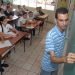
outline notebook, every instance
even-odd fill
[[[0,41],[0,48],[2,48],[12,46],[12,43],[8,40],[4,40],[6,41]]]

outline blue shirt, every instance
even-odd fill
[[[58,64],[51,62],[50,57],[50,51],[54,51],[56,56],[59,57],[61,57],[63,53],[64,46],[65,36],[65,32],[60,32],[59,28],[56,26],[55,27],[51,29],[48,33],[46,37],[45,45],[45,49],[44,56],[43,56],[41,64],[43,66],[41,66],[43,70],[50,72],[50,71],[54,71],[58,68]]]

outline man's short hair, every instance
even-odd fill
[[[27,16],[27,12],[23,12],[23,16],[24,15],[26,14]]]
[[[57,8],[55,14],[55,18],[57,19],[58,18],[58,14],[64,14],[68,13],[68,9],[63,7],[59,7],[61,8]]]

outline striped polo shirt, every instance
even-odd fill
[[[65,40],[65,32],[60,32],[60,31],[57,25],[53,27],[48,33],[46,37],[45,46],[45,51],[42,59],[41,66],[42,64],[41,68],[46,71],[51,72],[49,71],[54,71],[58,68],[58,64],[51,62],[50,57],[50,51],[54,51],[56,56],[59,57],[61,57],[63,53],[64,46]]]

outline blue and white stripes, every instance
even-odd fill
[[[65,32],[60,33],[62,32],[60,32],[58,27],[56,25],[55,27],[51,29],[48,33],[46,37],[45,46],[45,50],[44,55],[42,61],[41,65],[42,63],[42,69],[49,72],[52,71],[56,70],[56,69],[58,65],[59,64],[52,63],[50,59],[50,53],[48,52],[53,51],[54,51],[56,56],[59,57],[61,57],[63,53],[64,44],[65,38]]]

